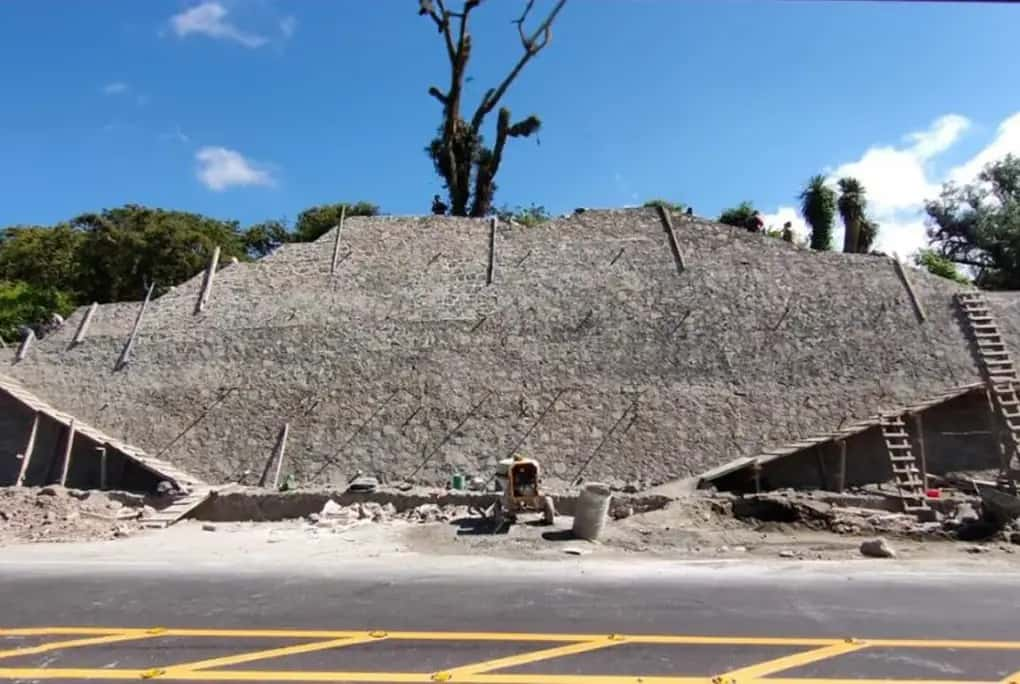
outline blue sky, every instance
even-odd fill
[[[1020,90],[1011,83],[1020,72],[1020,51],[1015,49],[1020,7],[982,3],[823,2],[764,0],[569,0],[547,49],[524,72],[504,101],[518,117],[537,112],[545,122],[539,139],[511,141],[499,179],[498,205],[538,203],[557,213],[580,207],[624,206],[660,196],[693,204],[697,213],[709,216],[746,198],[777,221],[794,220],[797,192],[811,174],[854,172],[864,181],[883,229],[880,246],[907,252],[923,239],[919,203],[948,178],[966,180],[982,162],[1020,148]],[[290,218],[314,203],[361,199],[374,201],[391,213],[425,213],[440,184],[422,150],[439,121],[438,104],[425,93],[428,85],[445,83],[445,55],[434,25],[418,15],[415,0],[216,0],[70,2],[9,0],[0,4],[0,61],[5,98],[0,120],[0,225],[53,222],[86,211],[130,202],[195,211],[248,224],[267,218]],[[524,2],[487,0],[475,13],[475,48],[468,95],[471,103],[517,59],[520,48],[511,22]]]

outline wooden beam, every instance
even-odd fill
[[[16,486],[23,486],[34,449],[39,423],[40,413],[35,411],[27,443],[24,451],[22,461],[17,479],[15,483]]]
[[[837,491],[841,493],[845,491],[846,485],[846,444],[845,440],[839,440],[839,466],[838,489]]]
[[[660,204],[657,208],[661,221],[668,235],[669,239],[670,247],[677,265],[678,273],[681,274],[686,270],[685,260],[679,246],[669,212],[665,207]]]
[[[921,413],[917,413],[913,415],[914,420],[918,447],[919,460],[920,478],[923,487],[927,488],[927,469],[926,454],[924,434],[923,421]]]
[[[127,341],[115,366],[115,370],[119,370],[129,363],[131,353],[147,307],[156,283],[152,283],[148,289],[146,296],[140,307],[131,332]]]
[[[106,490],[108,487],[108,470],[107,451],[106,447],[97,447],[96,451],[98,456],[100,471],[100,490]]]
[[[67,427],[67,435],[62,463],[62,468],[60,480],[60,485],[65,487],[67,480],[74,442],[75,432],[76,432],[75,421],[72,417]]]
[[[16,363],[22,361],[26,356],[30,348],[32,343],[36,338],[34,331],[29,328],[16,353],[15,359]]]
[[[494,280],[496,256],[495,251],[495,245],[497,221],[497,217],[493,216],[490,220],[489,245],[489,255],[487,275],[487,285],[492,285]]]
[[[80,344],[85,338],[88,328],[97,309],[98,303],[93,302],[83,317],[74,338],[73,337],[72,345]]]
[[[209,264],[206,270],[201,292],[195,308],[195,314],[203,312],[208,305],[218,265],[221,250],[219,246],[216,246]]]
[[[285,456],[286,447],[289,434],[289,423],[285,423],[279,434],[275,450],[276,454],[276,467],[273,480],[273,489],[276,490],[279,488],[279,483]]]
[[[902,264],[895,254],[892,259],[896,272],[904,285],[915,312],[920,322],[926,321],[926,313],[912,285],[908,275]]]
[[[340,221],[336,228],[336,233],[330,271],[331,275],[335,274],[338,265],[341,240],[341,235],[345,220],[346,209],[346,205],[342,205],[341,210]]]

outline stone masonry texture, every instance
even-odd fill
[[[342,484],[359,471],[394,482],[408,477],[427,454],[433,457],[414,479],[439,484],[456,472],[487,477],[497,460],[518,452],[540,459],[548,477],[569,482],[589,458],[585,479],[652,484],[698,474],[722,463],[936,395],[945,389],[982,379],[953,297],[963,286],[911,270],[912,284],[928,316],[920,323],[890,258],[815,252],[746,231],[677,215],[672,217],[687,269],[678,275],[666,231],[654,209],[582,212],[532,228],[502,222],[496,229],[494,282],[488,286],[489,221],[438,217],[354,218],[343,227],[337,273],[330,276],[335,231],[312,243],[287,245],[258,262],[220,265],[207,310],[194,315],[202,274],[150,303],[127,368],[113,370],[141,303],[99,306],[83,344],[70,345],[86,306],[7,371],[46,401],[213,483],[231,480],[247,470],[260,475],[284,421],[291,424],[285,469],[301,483]],[[1020,305],[1008,295],[992,299],[1010,339],[1020,332]]]

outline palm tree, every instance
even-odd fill
[[[861,240],[862,228],[865,221],[866,200],[864,187],[857,179],[850,177],[840,178],[838,182],[840,193],[838,201],[838,207],[845,229],[843,252],[854,253],[861,251]]]
[[[826,178],[822,175],[815,175],[808,182],[805,188],[800,195],[801,205],[801,213],[811,227],[810,245],[812,249],[822,251],[831,249],[833,225],[836,207],[836,197],[834,191],[826,185]]]

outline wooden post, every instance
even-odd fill
[[[7,347],[6,341],[4,339],[2,335],[0,335],[0,349],[6,349]]]
[[[106,447],[98,447],[96,449],[98,457],[100,469],[100,490],[106,490],[108,487],[107,453]]]
[[[216,246],[209,264],[206,271],[200,296],[195,309],[195,314],[203,312],[207,306],[209,301],[221,251],[219,246]]]
[[[86,312],[72,341],[72,345],[80,344],[84,340],[89,326],[97,308],[98,304],[94,302],[90,306]]]
[[[346,205],[342,205],[341,210],[340,220],[337,226],[333,252],[330,273],[331,275],[335,274],[338,263],[341,240],[341,235],[345,219]]]
[[[67,477],[68,475],[75,435],[75,421],[72,417],[67,428],[67,436],[62,464],[62,468],[60,482],[60,486],[66,486]]]
[[[40,414],[36,411],[33,417],[33,421],[28,438],[18,476],[15,485],[18,486],[23,486],[33,452],[37,434]]]
[[[29,329],[16,352],[15,361],[19,362],[23,360],[27,354],[32,343],[35,339],[35,334],[33,330]]]
[[[839,447],[840,451],[839,456],[839,467],[838,492],[842,493],[845,491],[846,483],[846,444],[845,440],[839,440]]]
[[[148,289],[146,296],[139,310],[128,340],[125,345],[115,366],[115,370],[119,370],[125,366],[129,361],[132,350],[145,312],[155,285],[153,282]]]
[[[926,490],[928,485],[927,476],[927,468],[925,444],[922,414],[918,413],[913,416],[914,420],[918,447],[920,476],[922,485]]]
[[[487,285],[491,285],[494,281],[496,255],[495,254],[495,243],[496,235],[497,219],[494,215],[490,220],[489,249],[489,257],[487,275]]]
[[[273,482],[273,490],[279,489],[279,482],[285,455],[286,446],[289,433],[289,423],[285,423],[279,434],[276,447],[276,467]]]
[[[669,238],[670,247],[677,265],[678,273],[681,274],[686,270],[685,260],[681,251],[668,210],[660,204],[657,207],[660,218]]]
[[[896,272],[906,288],[911,303],[920,322],[926,321],[926,313],[913,287],[906,271],[895,253],[892,259]]]

